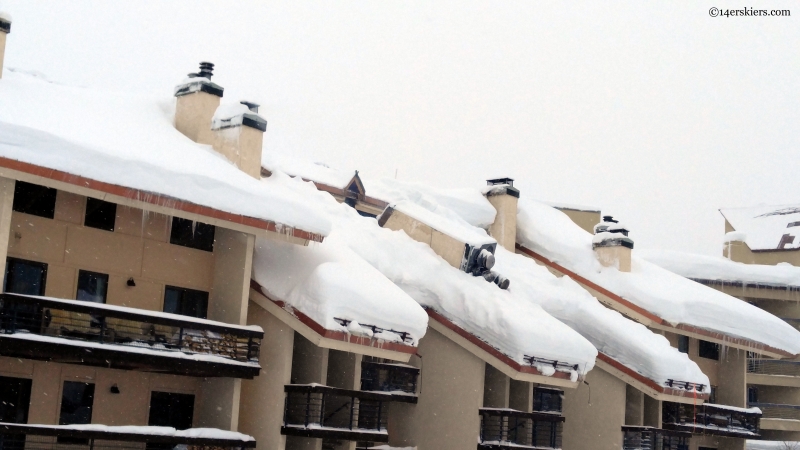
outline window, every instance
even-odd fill
[[[758,388],[755,386],[748,386],[748,403],[758,403]]]
[[[190,394],[182,394],[152,391],[151,395],[149,416],[148,423],[149,426],[160,426],[171,427],[181,430],[192,428],[193,418],[193,409],[195,396]]]
[[[28,412],[30,401],[31,387],[32,383],[30,379],[5,377],[0,376],[0,422],[23,424],[27,423],[28,419]]]
[[[176,217],[173,217],[170,239],[170,243],[183,246],[211,252],[213,251],[215,226]]]
[[[82,424],[87,424],[91,423],[94,392],[96,386],[92,383],[70,381],[65,381],[63,387],[60,414],[59,425]]]
[[[80,270],[78,278],[78,286],[76,296],[77,300],[99,303],[106,303],[108,284],[108,275],[104,274]]]
[[[703,358],[715,360],[719,360],[720,349],[720,345],[718,344],[702,340],[699,340],[699,356]]]
[[[4,283],[4,292],[14,293],[28,295],[35,295],[39,296],[44,295],[47,269],[47,264],[43,263],[12,258],[8,258],[5,278]]]
[[[164,305],[164,312],[183,315],[200,318],[207,318],[208,293],[203,291],[167,286],[165,290]]]
[[[679,352],[684,353],[689,353],[689,337],[680,335],[678,337],[678,348]]]
[[[54,215],[57,190],[33,184],[17,181],[15,185],[15,190],[12,209],[15,211],[52,219]]]
[[[84,226],[110,231],[114,231],[116,215],[116,204],[92,198],[87,198]]]
[[[708,403],[712,404],[716,404],[717,402],[717,386],[710,386],[710,392],[709,399]]]
[[[562,412],[562,403],[563,391],[556,389],[537,387],[534,390],[533,411],[548,412]]]

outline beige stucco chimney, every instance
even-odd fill
[[[10,33],[11,25],[11,18],[6,14],[0,11],[0,78],[2,78],[2,74],[4,65],[4,61],[6,41],[6,36]]]
[[[176,105],[175,120],[176,129],[197,143],[211,145],[213,141],[213,134],[211,128],[212,117],[220,104],[220,99],[223,95],[223,88],[210,81],[214,65],[207,62],[201,62],[199,73],[190,73],[187,79],[175,88]]]
[[[484,190],[484,194],[497,212],[494,222],[489,228],[489,234],[496,239],[499,244],[511,252],[515,252],[517,211],[517,207],[520,191],[513,187],[513,179],[509,178],[500,178],[487,180],[488,187]]]
[[[243,101],[239,104],[229,105],[221,105],[214,114],[211,125],[213,136],[213,148],[232,162],[242,171],[257,179],[261,179],[261,162],[263,135],[266,130],[267,122],[258,113],[258,104]]]
[[[631,272],[631,252],[633,248],[633,240],[628,237],[628,231],[624,225],[620,224],[610,216],[603,216],[604,221],[595,226],[595,234],[592,245],[598,260],[603,267],[615,267],[622,272]]]

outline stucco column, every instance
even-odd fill
[[[2,259],[3,266],[5,266],[8,250],[9,239],[15,184],[15,180],[4,178],[0,178],[0,255]],[[0,31],[0,37],[6,35]],[[3,276],[6,274],[4,268]]]

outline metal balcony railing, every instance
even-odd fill
[[[756,359],[755,358],[747,360],[747,373],[770,375],[789,376],[800,377],[800,361],[770,360],[772,359]]]
[[[479,412],[481,419],[479,449],[483,450],[507,448],[552,449],[561,449],[564,416],[556,413],[530,412],[530,413],[508,409],[481,408]]]
[[[362,361],[361,384],[361,391],[371,391],[384,392],[392,394],[394,400],[415,403],[417,402],[417,381],[420,373],[420,369],[405,364]]]
[[[688,450],[691,433],[679,431],[661,429],[652,427],[630,426],[622,426],[623,438],[623,450]]]
[[[753,438],[759,436],[759,420],[762,414],[747,411],[737,408],[706,403],[699,405],[662,402],[662,429],[685,431],[695,434],[702,434],[735,437]]]
[[[750,403],[749,406],[759,408],[762,412],[761,419],[774,419],[793,420],[800,421],[800,406],[796,405],[767,403]]]
[[[163,427],[137,427],[137,432],[76,429],[66,426],[30,425],[21,424],[0,423],[0,450],[166,450],[178,448],[184,450],[215,450],[219,449],[238,450],[256,447],[256,441],[221,437],[225,433],[220,431],[220,437],[193,437],[192,430],[184,430],[176,433],[174,429]],[[204,429],[203,435],[214,435],[209,429]],[[129,427],[109,427],[110,430],[120,430]]]
[[[52,360],[74,360],[75,353],[83,363],[115,368],[153,370],[200,376],[235,376],[251,378],[259,373],[258,358],[263,332],[213,321],[151,311],[80,301],[2,293],[0,297],[0,338],[9,338],[0,347],[0,355]]]
[[[383,393],[341,389],[327,386],[313,384],[311,385],[286,385],[284,389],[286,393],[284,415],[284,424],[281,430],[282,434],[301,436],[355,441],[388,442],[387,428],[389,403],[392,399],[391,395]]]

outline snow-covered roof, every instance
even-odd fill
[[[756,307],[668,271],[639,257],[637,251],[633,249],[631,273],[621,272],[615,268],[601,266],[592,248],[592,235],[575,224],[563,213],[550,206],[531,200],[520,199],[518,214],[517,241],[523,246],[585,279],[659,318],[674,327],[682,325],[748,341],[755,347],[766,346],[794,355],[800,353],[800,333],[780,319]]]
[[[796,450],[800,449],[800,442],[794,441],[779,441],[757,440],[748,439],[746,442],[746,450]]]
[[[763,250],[796,249],[800,248],[800,203],[796,204],[771,206],[763,205],[750,207],[728,208],[723,208],[719,210],[725,218],[736,231],[744,234],[745,242],[751,250]]]
[[[311,233],[325,235],[330,231],[330,223],[315,211],[315,207],[289,184],[278,181],[261,183],[245,174],[208,146],[196,144],[173,128],[174,100],[171,96],[158,96],[95,90],[52,83],[35,76],[6,70],[0,83],[0,167],[6,167],[18,161],[36,167],[55,170],[98,182],[140,191],[138,200],[145,201],[152,194],[173,199],[176,204],[183,201],[231,214],[301,229]]]
[[[254,255],[252,277],[271,298],[280,300],[295,308],[328,330],[365,335],[391,342],[404,342],[399,334],[386,331],[374,337],[370,329],[362,327],[358,324],[373,325],[383,329],[409,333],[412,339],[411,345],[416,345],[427,329],[428,317],[419,304],[353,251],[337,237],[339,225],[335,224],[333,231],[322,244],[304,247],[266,238],[257,238]],[[337,203],[332,197],[317,191],[306,183],[299,180],[288,180],[329,204],[325,208],[342,215],[339,206],[352,210]],[[281,172],[273,172],[272,177],[289,177]],[[334,319],[343,319],[350,322],[346,326]]]
[[[172,427],[156,426],[135,426],[131,425],[121,426],[111,426],[99,424],[44,425],[34,424],[25,424],[24,427],[29,428],[55,429],[62,430],[82,431],[99,432],[121,434],[133,434],[151,436],[186,438],[196,438],[239,441],[244,442],[250,442],[255,440],[252,436],[237,432],[212,428],[191,428],[183,430],[178,430]]]
[[[780,286],[800,288],[800,267],[796,267],[788,263],[781,263],[777,265],[763,265],[739,263],[720,256],[711,256],[667,250],[642,250],[637,253],[642,258],[663,268],[689,279],[738,283],[751,283],[766,286]]]
[[[589,212],[593,212],[597,213],[602,212],[600,208],[593,206],[580,204],[561,202],[543,201],[543,203],[558,209],[564,209],[578,211]]]
[[[403,213],[458,241],[478,247],[488,244],[493,244],[497,241],[487,234],[485,230],[470,225],[451,211],[437,205],[428,204],[424,207],[414,202],[407,200],[391,204],[390,208]]]
[[[346,189],[357,172],[354,170],[339,170],[319,162],[311,162],[279,153],[265,151],[262,155],[262,166],[272,172],[277,170],[294,177],[299,177],[306,180],[342,189]]]

